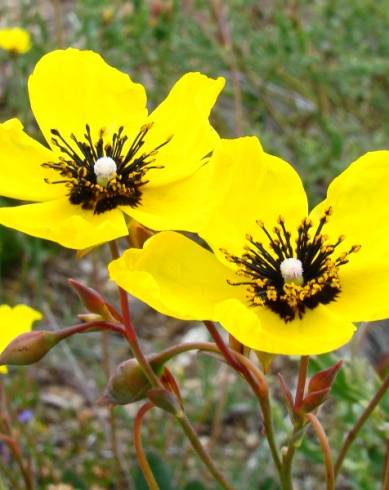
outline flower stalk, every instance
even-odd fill
[[[126,338],[133,354],[144,371],[144,372],[152,386],[157,387],[162,387],[162,386],[158,378],[154,372],[147,359],[144,355],[140,347],[135,329],[132,322],[127,293],[118,285],[119,296]],[[116,259],[120,257],[119,247],[116,241],[110,241],[110,248],[113,259]]]
[[[271,408],[267,383],[265,378],[262,372],[244,356],[230,350],[218,332],[213,322],[205,321],[205,325],[213,338],[220,351],[229,365],[243,376],[252,388],[258,399],[262,412],[266,438],[267,438],[273,461],[281,478],[282,467],[275,439],[272,420]]]
[[[141,430],[143,419],[147,412],[151,410],[155,405],[151,402],[147,402],[140,408],[136,415],[133,426],[133,438],[136,456],[139,466],[150,490],[160,490],[157,481],[156,481],[150,466],[147,460],[144,450],[141,437]]]
[[[321,448],[323,453],[325,466],[326,470],[326,490],[335,490],[335,477],[334,468],[331,455],[331,451],[328,439],[322,426],[318,418],[312,413],[306,414],[306,418],[311,425],[315,432],[319,440]]]
[[[301,407],[304,398],[306,381],[307,377],[308,368],[309,360],[309,356],[301,356],[299,367],[298,379],[295,398],[295,409],[298,411]]]
[[[335,463],[335,478],[337,477],[344,461],[346,455],[350,447],[361,429],[373,411],[379,403],[388,389],[389,387],[389,375],[388,375],[379,389],[369,403],[353,427],[346,436]]]
[[[209,455],[202,445],[186,414],[182,411],[178,412],[176,415],[176,419],[180,425],[187,437],[190,441],[192,445],[197,454],[201,459],[208,469],[216,481],[226,490],[235,490],[227,481],[222,474],[216,467]]]

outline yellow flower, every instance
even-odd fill
[[[11,28],[0,29],[0,48],[15,54],[23,54],[30,50],[31,46],[31,38],[29,32],[22,28],[18,27]]]
[[[26,305],[21,304],[13,307],[4,304],[0,306],[0,353],[4,350],[8,344],[18,336],[22,334],[30,331],[33,322],[42,318],[42,315],[38,312]],[[0,366],[0,373],[6,373],[7,370],[6,366]]]
[[[209,165],[204,165],[219,139],[208,120],[209,113],[224,84],[224,79],[213,80],[199,73],[187,73],[175,84],[167,98],[149,116],[146,107],[146,95],[143,86],[135,83],[125,74],[107,65],[99,55],[93,52],[68,49],[50,52],[38,62],[28,84],[31,106],[38,124],[50,147],[45,147],[24,133],[20,121],[13,119],[0,125],[0,162],[1,168],[0,195],[37,203],[0,209],[0,223],[34,236],[51,240],[69,248],[84,249],[129,234],[123,212],[152,229],[196,229],[201,218],[202,203],[206,198],[204,186],[209,174]]]
[[[214,250],[214,254],[178,233],[162,232],[149,239],[142,250],[130,250],[109,265],[110,277],[126,290],[162,313],[186,320],[216,320],[245,346],[268,353],[298,355],[318,354],[337,349],[351,338],[355,329],[353,322],[378,320],[389,317],[389,208],[387,198],[387,183],[389,179],[389,150],[367,153],[351,165],[331,183],[325,200],[308,214],[307,199],[299,176],[289,164],[264,152],[256,138],[248,137],[224,142],[214,154],[214,178],[213,189],[219,193],[220,202],[200,234]]]

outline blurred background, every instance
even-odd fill
[[[71,46],[99,51],[107,61],[146,86],[150,108],[161,102],[176,79],[189,70],[226,78],[227,84],[212,113],[212,123],[224,138],[250,134],[258,136],[266,150],[291,162],[301,175],[313,204],[319,201],[332,178],[363,152],[389,147],[389,9],[386,0],[255,1],[251,0],[110,0],[0,0],[0,27],[23,26],[31,35],[31,50],[19,56],[0,49],[0,121],[19,116],[30,134],[42,140],[29,106],[26,81],[38,59],[49,50]],[[41,489],[146,489],[135,462],[130,433],[136,406],[119,407],[114,413],[94,405],[113,366],[130,355],[119,339],[91,334],[58,346],[45,360],[29,369],[12,369],[5,382],[26,454],[31,457]],[[238,490],[279,488],[272,468],[255,401],[237,378],[211,358],[183,355],[170,365],[180,382],[187,410],[203,441]],[[104,263],[110,258],[107,250],[99,249],[80,259],[67,249],[0,228],[0,302],[26,302],[45,313],[44,326],[54,328],[72,324],[81,306],[66,284],[66,277],[75,276],[114,298],[115,288],[106,282]],[[385,325],[363,325],[352,343],[340,352],[312,359],[312,371],[344,357],[346,364],[336,383],[333,399],[324,406],[321,417],[336,451],[343,437],[379,385],[379,379],[388,364],[388,335],[383,334]],[[169,417],[156,411],[150,414],[144,430],[144,439],[162,490],[190,490],[217,489]],[[366,426],[347,459],[337,489],[379,489],[389,427],[385,413],[389,400],[385,401]],[[208,339],[203,326],[167,319],[132,300],[135,321],[147,353],[180,341]],[[322,456],[314,436],[309,433],[295,464],[296,480],[302,490],[323,488]],[[0,483],[7,489],[23,488],[6,448],[0,445]],[[280,445],[287,438],[289,425],[278,391],[273,390],[274,409]],[[296,358],[275,358],[269,377],[281,370],[292,384],[296,373]]]

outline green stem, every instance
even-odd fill
[[[354,426],[349,432],[346,437],[341,448],[335,463],[335,479],[338,474],[340,470],[346,455],[351,445],[356,438],[356,436],[380,401],[388,389],[389,387],[389,374],[384,381],[380,388],[374,396],[357,421]]]
[[[292,469],[292,465],[297,445],[297,441],[302,437],[302,432],[304,429],[303,422],[299,420],[295,425],[287,446],[287,448],[283,455],[282,462],[281,478],[282,486],[282,490],[293,490]]]
[[[176,418],[191,443],[193,448],[204,464],[205,464],[209,471],[215,479],[224,489],[229,490],[235,490],[226,480],[216,467],[213,462],[209,455],[202,445],[189,420],[183,411],[180,411],[176,416]]]
[[[231,350],[225,343],[212,321],[204,321],[207,328],[228,364],[242,374],[257,396],[262,412],[266,438],[269,446],[272,458],[281,479],[282,466],[275,440],[273,427],[269,392],[266,379],[262,372],[245,357]]]

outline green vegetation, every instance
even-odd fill
[[[315,204],[335,175],[363,152],[389,147],[389,4],[383,0],[318,1],[198,0],[113,0],[53,1],[16,0],[0,7],[0,17],[4,25],[20,25],[32,32],[33,49],[16,59],[5,52],[0,52],[0,120],[19,116],[30,133],[41,139],[28,104],[25,81],[42,54],[58,47],[74,46],[99,51],[109,63],[128,73],[148,88],[151,108],[164,98],[174,81],[185,71],[200,71],[213,76],[223,75],[228,83],[211,117],[215,126],[223,137],[250,134],[259,136],[265,149],[295,164]],[[105,383],[98,334],[71,340],[31,370],[14,369],[5,381],[15,416],[27,408],[33,412],[31,421],[18,423],[27,454],[32,456],[42,490],[55,483],[66,483],[77,489],[129,488],[125,481],[131,476],[135,490],[146,488],[136,468],[130,435],[133,407],[117,409],[117,432],[124,471],[118,471],[110,446],[107,411],[94,405]],[[238,490],[277,490],[277,485],[254,401],[241,382],[232,377],[212,359],[200,356],[188,364],[177,362],[169,366],[184,386],[183,394],[188,412],[204,441],[211,441],[215,459]],[[92,285],[101,280],[97,251],[78,264],[71,252],[1,228],[0,237],[1,302],[17,303],[23,300],[54,314],[66,325],[78,310],[77,301],[66,288],[66,277],[74,272]],[[343,357],[349,360],[338,378],[332,400],[323,407],[322,418],[336,453],[344,436],[380,383],[378,377],[355,343],[344,352],[318,358],[311,364],[314,369]],[[166,414],[155,411],[149,414],[143,437],[164,490],[198,490],[215,488],[177,429],[166,418]],[[388,399],[376,411],[347,458],[338,489],[367,490],[379,488],[388,431]],[[134,306],[142,340],[149,352],[180,338],[196,326],[183,324]],[[322,456],[315,435],[310,434],[296,463],[296,479],[304,490],[323,488]],[[7,461],[7,451],[0,446],[0,475],[6,488],[16,488],[17,468]],[[279,392],[273,393],[275,416],[280,441],[288,435],[288,423]],[[128,357],[127,349],[116,338],[110,345],[112,365]],[[276,371],[296,372],[295,359],[276,359],[270,376],[275,378]],[[224,416],[218,421],[217,408],[221,396],[225,397]]]

